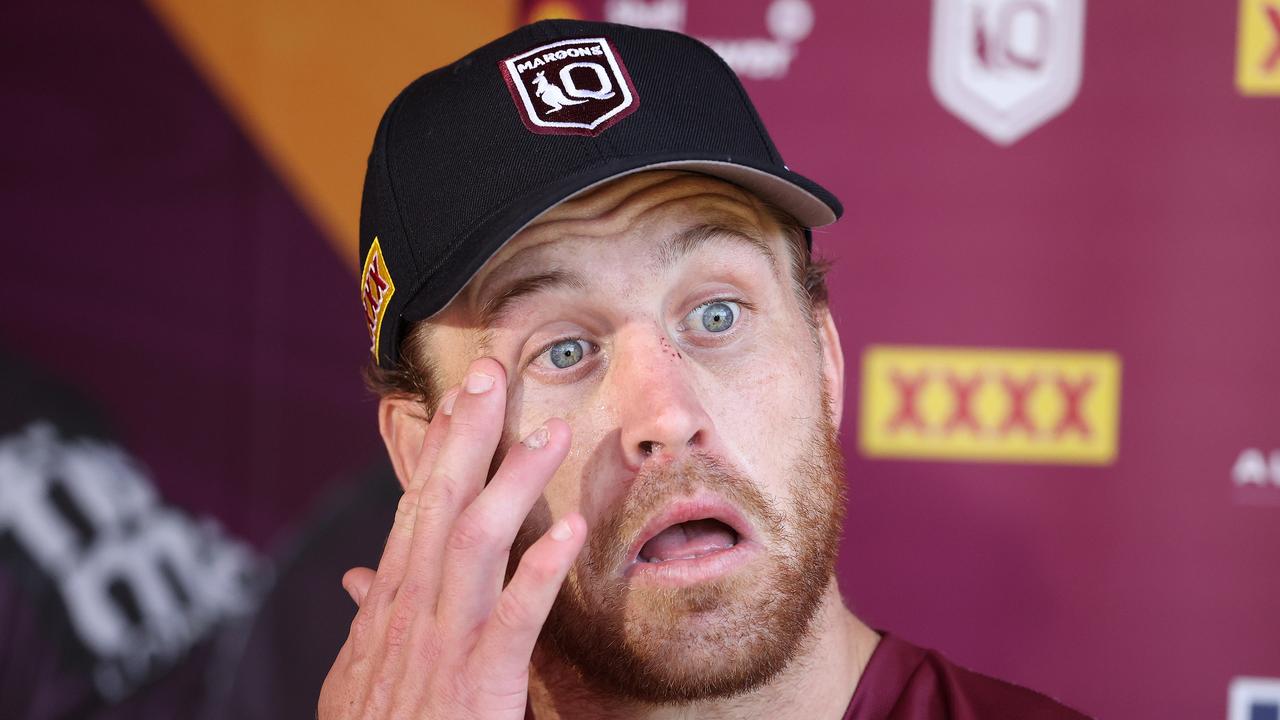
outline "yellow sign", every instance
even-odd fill
[[[1068,464],[1110,464],[1117,454],[1121,363],[1115,353],[1099,352],[888,346],[871,346],[863,353],[859,439],[862,454],[871,457]]]
[[[1240,0],[1237,52],[1236,83],[1239,90],[1243,95],[1280,95],[1280,0]]]

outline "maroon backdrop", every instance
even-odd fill
[[[952,56],[935,54],[934,4],[790,0],[624,0],[568,2],[528,2],[527,14],[557,12],[673,26],[710,41],[735,63],[790,166],[835,190],[848,208],[843,221],[816,234],[818,251],[836,259],[831,292],[849,369],[843,442],[851,481],[850,514],[839,568],[846,595],[861,617],[982,671],[1035,687],[1101,718],[1223,717],[1235,677],[1280,678],[1280,574],[1274,570],[1280,526],[1280,94],[1237,85],[1238,25],[1250,11],[1268,52],[1238,60],[1265,74],[1274,30],[1265,24],[1271,0],[1160,2],[962,1]],[[10,3],[0,14],[5,133],[0,195],[8,228],[0,280],[0,346],[85,393],[170,501],[265,549],[304,514],[318,496],[379,453],[372,407],[356,379],[366,346],[349,258],[339,258],[158,22],[140,5]],[[946,348],[1108,352],[1123,368],[1115,403],[1090,406],[1118,423],[1114,455],[1084,463],[1067,457],[1011,462],[991,454],[925,456],[928,437],[895,456],[872,452],[860,438],[862,355],[871,346],[906,347],[948,373]],[[981,72],[998,70],[1010,84],[1023,72],[1045,80],[1043,98],[994,118],[956,108],[955,83],[982,97]],[[1071,7],[1083,8],[1081,41],[1068,22]],[[1072,42],[1080,50],[1078,90],[1069,70]],[[1272,717],[1263,698],[1242,719]],[[937,75],[966,68],[946,91]]]
[[[582,16],[668,24],[684,10],[680,29],[745,54],[751,38],[764,48],[735,65],[757,70],[744,81],[789,165],[832,188],[848,208],[843,221],[817,234],[818,250],[838,261],[832,276],[833,304],[850,370],[843,435],[851,486],[850,512],[839,572],[853,609],[870,622],[943,650],[962,663],[1048,692],[1101,718],[1222,717],[1232,677],[1280,675],[1280,574],[1272,569],[1280,541],[1280,477],[1241,487],[1231,472],[1243,450],[1280,450],[1280,96],[1246,97],[1236,87],[1238,9],[1232,2],[1087,2],[1079,93],[1063,111],[1010,145],[996,144],[939,103],[930,82],[932,4],[811,0],[812,31],[798,42],[784,77],[768,77],[771,1],[611,2],[574,2]],[[859,364],[863,350],[872,344],[1110,351],[1123,362],[1117,457],[1099,466],[867,458],[858,448]],[[536,15],[551,4],[534,2],[527,9]]]

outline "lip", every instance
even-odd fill
[[[628,559],[622,574],[633,581],[644,580],[665,585],[686,585],[710,579],[729,572],[749,560],[760,549],[754,528],[740,511],[724,499],[711,493],[701,493],[692,497],[676,500],[648,521],[628,552]],[[728,525],[738,535],[738,541],[733,547],[717,550],[696,558],[671,560],[660,563],[643,562],[637,557],[644,545],[667,527],[680,523],[700,519],[713,519]]]

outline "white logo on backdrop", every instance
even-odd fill
[[[1260,718],[1273,718],[1280,717],[1280,679],[1241,676],[1233,678],[1229,687],[1228,708],[1228,720],[1254,720]]]
[[[205,637],[217,622],[252,611],[266,568],[249,547],[225,536],[212,520],[197,521],[160,503],[152,484],[120,448],[95,441],[59,439],[53,426],[37,422],[23,432],[0,441],[0,538],[9,532],[35,564],[55,583],[65,604],[72,627],[87,651],[95,657],[94,680],[100,694],[118,700]]]
[[[1084,28],[1084,0],[934,0],[930,60],[930,78],[933,91],[942,105],[995,143],[1009,146],[1067,108],[1078,93],[1082,73]]]
[[[786,75],[802,41],[808,37],[814,27],[815,19],[813,8],[808,0],[774,0],[768,5],[763,20],[769,36],[728,38],[709,36],[696,32],[692,34],[717,52],[740,77],[756,80],[781,78]],[[607,0],[604,6],[604,16],[607,21],[686,33],[687,0]]]
[[[1238,457],[1232,468],[1232,475],[1234,482],[1237,486],[1273,486],[1280,490],[1280,450],[1272,450],[1269,456],[1265,456],[1262,450],[1255,448],[1245,448]]]

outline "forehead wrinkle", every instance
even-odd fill
[[[603,215],[560,217],[560,205],[526,228],[517,237],[525,246],[501,259],[487,271],[483,270],[471,283],[470,301],[474,306],[482,288],[494,277],[500,276],[509,267],[527,261],[524,257],[560,240],[599,238],[620,235],[651,213],[692,201],[710,201],[715,208],[693,210],[694,214],[715,213],[720,221],[733,228],[751,228],[748,237],[759,236],[760,217],[758,210],[745,193],[740,198],[736,187],[723,182],[699,183],[705,188],[703,192],[670,196],[669,192],[650,192],[658,186],[675,181],[700,180],[697,176],[678,175],[674,178],[647,186],[642,192],[629,195]]]
[[[565,201],[533,221],[525,230],[541,231],[547,228],[558,228],[560,232],[592,237],[621,233],[631,222],[671,203],[700,199],[725,200],[756,212],[754,197],[733,184],[707,176],[684,172],[649,172],[636,175],[604,185],[582,196]]]
[[[689,189],[705,192],[711,189],[745,204],[753,202],[751,195],[734,184],[711,176],[685,171],[649,170],[610,181],[563,202],[534,222],[533,226],[552,216],[567,219],[584,219],[610,214],[621,206],[656,195],[690,194]]]
[[[528,225],[513,240],[525,245],[488,269],[483,268],[470,284],[469,301],[474,308],[482,289],[492,277],[499,276],[510,266],[516,265],[528,254],[562,239],[591,238],[619,235],[650,213],[675,205],[696,201],[709,201],[722,218],[730,217],[726,224],[734,228],[749,227],[752,232],[736,233],[746,238],[759,237],[757,230],[763,222],[758,203],[754,196],[733,184],[708,176],[682,171],[648,171],[610,182],[552,208]],[[694,213],[706,213],[706,209],[698,209]],[[731,217],[735,215],[740,216],[736,223]],[[772,258],[772,252],[766,252],[766,257]]]
[[[566,200],[533,222],[535,226],[551,215],[567,219],[582,219],[595,216],[615,209],[640,191],[660,189],[671,185],[675,181],[684,180],[683,173],[668,171],[650,171],[627,176],[590,189]]]
[[[713,212],[719,215],[738,214],[744,219],[754,219],[756,212],[754,207],[725,192],[721,192],[716,188],[709,188],[703,192],[673,196],[668,193],[645,193],[628,196],[627,201],[602,214],[579,217],[548,217],[542,222],[527,229],[527,237],[538,238],[546,236],[582,238],[601,238],[622,235],[654,214],[678,206],[703,201],[714,207],[692,209],[689,214],[698,215]]]

